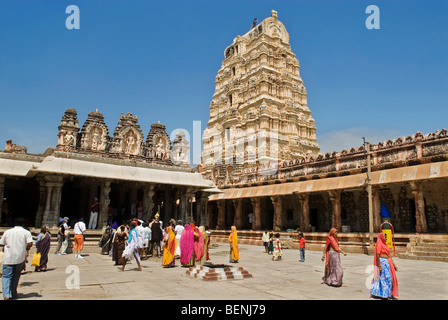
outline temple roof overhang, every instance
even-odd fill
[[[247,187],[240,187],[225,189],[223,193],[210,195],[209,201],[272,196],[280,196],[296,194],[302,194],[329,191],[335,190],[346,191],[365,188],[368,184],[366,172],[361,174],[357,174],[345,176],[294,182],[287,182],[257,186]],[[375,171],[371,173],[371,185],[376,186],[397,183],[416,182],[420,181],[444,178],[448,178],[448,160],[443,162],[429,163],[392,169]]]
[[[39,163],[39,161],[25,160],[20,160],[12,158],[0,158],[0,176],[8,176],[25,177],[32,168]]]
[[[40,174],[49,174],[75,176],[97,178],[108,180],[130,181],[146,183],[162,184],[166,184],[197,188],[206,190],[211,193],[216,187],[212,181],[204,179],[200,173],[157,169],[125,165],[120,165],[98,162],[73,159],[59,158],[50,156],[43,159],[42,163],[33,163],[33,166],[29,168],[26,176],[31,177]],[[23,171],[27,170],[24,167]]]

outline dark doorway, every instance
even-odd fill
[[[310,231],[317,231],[319,223],[318,218],[318,210],[315,208],[310,208],[310,223],[312,227],[312,230]]]
[[[414,199],[410,199],[409,201],[410,219],[410,228],[409,232],[415,232],[416,230],[416,210],[415,201]]]
[[[273,229],[274,207],[270,198],[263,198],[261,207],[262,213],[262,229],[265,230],[273,230]]]
[[[75,182],[69,181],[64,183],[62,190],[60,209],[60,217],[69,217],[71,222],[79,220],[80,216],[80,206],[81,192],[79,187]],[[85,219],[88,217],[84,216],[83,218]]]
[[[20,217],[25,219],[25,226],[30,227],[35,225],[36,214],[39,202],[39,183],[34,179],[6,179],[5,184],[4,198],[5,206],[5,211],[2,216],[2,226],[14,227],[15,221],[16,218]]]

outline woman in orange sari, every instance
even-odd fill
[[[235,226],[232,226],[231,229],[231,233],[228,240],[230,245],[230,255],[229,262],[232,263],[238,263],[239,259],[238,239],[237,238],[237,231]]]
[[[372,296],[388,299],[394,299],[398,298],[398,282],[396,272],[397,268],[390,256],[390,249],[387,245],[385,235],[384,233],[380,232],[377,237],[377,241],[375,245],[374,260],[374,276],[370,292]]]
[[[166,234],[164,238],[164,245],[163,258],[162,265],[165,267],[174,267],[175,265],[175,253],[177,245],[177,241],[172,228],[173,227],[169,226],[167,227],[166,228]]]
[[[342,285],[343,271],[341,266],[340,257],[340,253],[345,255],[347,254],[340,249],[337,234],[337,228],[332,228],[329,233],[323,252],[322,261],[326,260],[325,261],[325,268],[324,277],[322,278],[323,282],[330,286],[334,286],[338,287]]]

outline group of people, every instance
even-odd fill
[[[181,266],[190,267],[198,264],[202,264],[209,260],[209,248],[210,240],[209,233],[204,226],[197,226],[193,223],[183,225],[181,220],[176,221],[172,218],[166,227],[163,227],[163,221],[159,221],[159,214],[156,214],[151,220],[145,222],[136,218],[132,219],[126,224],[119,226],[115,223],[108,226],[105,231],[99,243],[103,254],[109,254],[112,258],[119,270],[124,270],[127,263],[131,259],[136,261],[137,265],[137,270],[142,271],[141,260],[149,257],[156,256],[162,259],[162,266],[167,268],[175,266],[176,259],[179,259]]]
[[[57,240],[58,240],[56,249],[54,254],[61,255],[67,255],[67,250],[69,246],[70,230],[71,228],[68,223],[69,219],[68,217],[63,217],[60,221],[57,227],[58,227]],[[74,242],[75,258],[84,258],[81,254],[84,244],[85,233],[87,228],[84,222],[84,218],[80,218],[78,222],[74,225],[73,229],[74,235]],[[61,253],[58,252],[61,250]]]
[[[390,249],[387,245],[386,242],[385,234],[381,232],[378,235],[374,251],[374,275],[371,286],[370,293],[372,297],[384,298],[385,299],[394,299],[398,298],[398,282],[396,272],[398,269],[391,256]],[[341,286],[342,282],[343,272],[340,259],[340,254],[346,255],[346,253],[340,249],[336,228],[332,228],[329,233],[326,242],[323,252],[322,261],[325,261],[325,267],[324,276],[322,279],[325,284],[332,286]]]
[[[141,271],[141,256],[152,255],[155,249],[158,257],[162,254],[162,267],[175,267],[176,259],[180,259],[180,265],[186,267],[204,264],[209,258],[210,232],[203,226],[196,227],[194,223],[182,225],[182,221],[170,220],[169,225],[163,228],[163,223],[157,214],[151,221],[144,222],[135,218],[128,223],[118,227],[114,224],[108,226],[100,242],[103,253],[109,253],[116,265],[120,265],[119,269],[123,271],[129,259],[134,259],[138,266],[137,270]],[[17,288],[20,276],[24,269],[29,252],[34,243],[31,232],[24,227],[24,219],[16,219],[16,226],[6,231],[0,239],[0,247],[3,247],[2,285],[4,300],[17,298]],[[379,232],[374,253],[374,275],[370,292],[373,297],[388,298],[398,298],[397,265],[392,261],[390,249],[387,245],[384,233]],[[342,286],[343,270],[341,265],[340,254],[347,255],[339,246],[337,229],[332,228],[329,233],[323,251],[322,260],[325,264],[322,282],[330,286]],[[46,271],[51,239],[50,231],[46,226],[42,226],[36,238],[36,252],[40,254],[40,263],[36,266],[35,271]],[[266,253],[273,255],[272,260],[281,261],[283,252],[279,233],[275,234],[264,231],[262,240]],[[86,227],[82,219],[74,225],[76,257],[81,257]],[[232,226],[228,241],[230,246],[229,263],[239,263],[238,237],[236,227]],[[66,224],[69,218],[64,218],[58,230],[58,239],[63,239],[62,243],[58,243],[58,250],[65,240],[62,236],[69,228]],[[305,262],[305,237],[300,231],[299,235],[300,251],[300,261]]]
[[[398,282],[396,273],[397,267],[391,258],[390,249],[387,245],[384,233],[379,232],[374,252],[374,275],[371,287],[370,294],[374,297],[395,299],[393,298],[398,298]],[[340,254],[346,255],[346,253],[340,248],[336,228],[332,228],[329,233],[323,251],[323,255],[321,259],[325,263],[324,274],[322,279],[322,283],[332,286],[338,287],[342,285],[343,271],[340,258]],[[269,233],[265,230],[262,235],[262,242],[266,253],[273,255],[272,260],[280,261],[283,253],[279,232],[274,235],[273,231]],[[305,238],[302,232],[299,232],[299,244],[300,262],[305,262]]]
[[[276,233],[275,236],[273,232],[268,233],[266,229],[262,235],[262,242],[265,249],[265,253],[272,255],[272,260],[275,261],[281,261],[283,253],[282,247],[282,243],[280,239],[280,233]]]

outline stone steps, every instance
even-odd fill
[[[402,258],[417,260],[433,261],[437,261],[448,262],[448,235],[414,235],[410,237],[410,242],[407,248],[406,252],[399,256]]]
[[[189,268],[186,272],[186,274],[200,280],[207,281],[212,281],[235,280],[249,278],[253,277],[249,272],[241,267],[231,267],[226,265],[220,266],[215,266],[211,265],[209,266],[203,265],[199,265]]]

